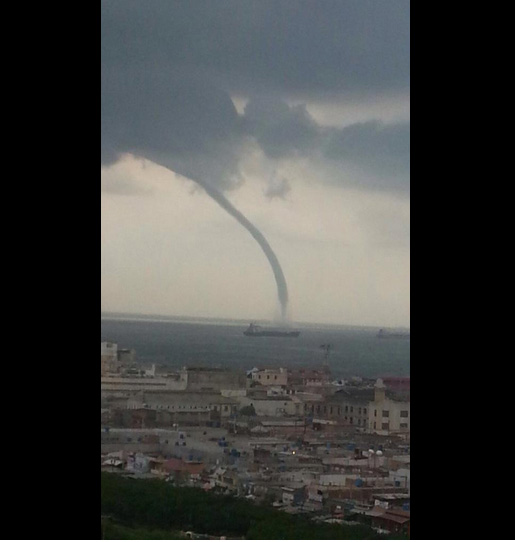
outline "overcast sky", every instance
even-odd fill
[[[405,0],[216,0],[106,0],[102,2],[101,42],[101,184],[102,227],[101,252],[102,311],[272,320],[280,315],[276,283],[269,262],[255,239],[204,191],[206,185],[225,196],[267,239],[282,267],[289,291],[289,312],[291,320],[355,325],[410,326],[410,201],[409,2]]]

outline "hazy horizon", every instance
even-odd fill
[[[176,314],[160,314],[135,312],[101,311],[101,318],[107,319],[120,320],[128,319],[135,320],[141,319],[145,320],[166,321],[187,321],[218,322],[228,324],[242,325],[249,324],[250,322],[273,325],[281,325],[281,321],[259,318],[235,318],[227,317],[182,315]],[[363,329],[397,329],[410,330],[409,326],[364,325],[329,322],[299,321],[291,321],[287,323],[291,326],[322,326],[330,328]]]

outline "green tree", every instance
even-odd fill
[[[256,416],[256,412],[254,406],[252,405],[247,405],[249,406],[242,407],[239,411],[240,414],[246,416]]]

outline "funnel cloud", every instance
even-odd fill
[[[377,322],[380,314],[387,320],[409,320],[409,220],[410,152],[409,88],[410,48],[409,0],[365,0],[342,2],[338,0],[221,0],[216,3],[173,0],[101,0],[101,164],[103,168],[103,189],[106,205],[115,207],[115,214],[106,213],[105,218],[117,233],[116,250],[127,240],[137,246],[129,231],[119,231],[114,215],[125,212],[125,203],[144,209],[145,184],[153,185],[152,173],[131,178],[131,165],[124,170],[119,160],[126,155],[147,160],[194,182],[247,230],[265,253],[273,272],[283,320],[289,307],[288,288],[295,293],[295,317],[308,320]],[[241,293],[224,295],[215,288],[190,306],[193,293],[180,292],[184,310],[207,310],[234,317],[239,307],[246,318],[250,298],[258,299],[259,269],[251,267],[255,291],[249,292],[246,282],[233,286]],[[193,251],[209,241],[183,230],[179,212],[172,218],[179,231],[164,230],[177,239],[177,255],[187,244],[180,266],[203,278],[204,270]],[[127,302],[117,279],[105,286],[112,309],[133,302],[143,311],[168,310],[165,299],[132,295]],[[262,208],[257,226],[267,220],[274,224],[274,242],[286,248],[276,255],[258,227],[233,206],[230,192],[240,188],[242,209]],[[105,244],[106,262],[113,258],[109,272],[115,276],[126,252],[117,260]],[[199,215],[211,205],[193,199],[184,205]],[[287,284],[278,258],[296,270]],[[135,267],[127,266],[127,280],[142,284]],[[216,270],[223,279],[235,257],[227,252],[229,264]],[[269,305],[259,301],[251,310],[269,312]],[[210,241],[232,232],[210,230]],[[142,223],[142,230],[157,228],[157,223]],[[112,198],[108,195],[129,196],[133,199]]]
[[[270,264],[276,281],[282,319],[287,319],[288,291],[286,281],[278,259],[265,237],[223,194],[221,190],[233,188],[242,181],[238,166],[239,154],[245,134],[241,121],[228,94],[208,85],[197,78],[183,77],[167,77],[160,75],[157,79],[162,88],[167,89],[162,93],[155,93],[157,81],[145,79],[137,92],[127,94],[128,85],[126,79],[118,79],[110,73],[105,73],[103,80],[103,106],[105,110],[102,128],[101,164],[108,165],[116,162],[123,152],[146,158],[197,183],[214,200],[249,232],[262,249]],[[117,103],[116,109],[111,105]]]
[[[271,266],[277,285],[278,298],[281,306],[281,317],[284,322],[287,317],[288,293],[286,280],[278,259],[268,242],[261,232],[238,210],[226,199],[224,195],[211,185],[197,180],[196,182],[203,187],[207,194],[240,223],[243,227],[247,229],[252,236],[259,244],[266,256]]]

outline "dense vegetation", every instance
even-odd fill
[[[252,405],[242,407],[239,411],[239,414],[246,416],[256,416],[256,412],[254,406]]]
[[[170,530],[162,530],[139,527],[128,527],[130,526],[120,524],[112,519],[102,518],[102,539],[109,540],[175,540],[186,539],[187,537],[182,535],[179,531],[175,532]]]
[[[211,535],[244,537],[250,539],[334,539],[349,539],[380,538],[374,531],[365,526],[352,526],[318,523],[264,506],[256,505],[245,500],[228,496],[211,494],[200,489],[175,487],[161,480],[140,480],[128,479],[115,474],[101,473],[101,500],[102,514],[122,523],[130,530],[138,530],[139,535],[143,535],[145,530],[152,529],[156,538],[160,538],[159,531],[168,531],[172,540],[170,530],[181,531],[190,531]]]

